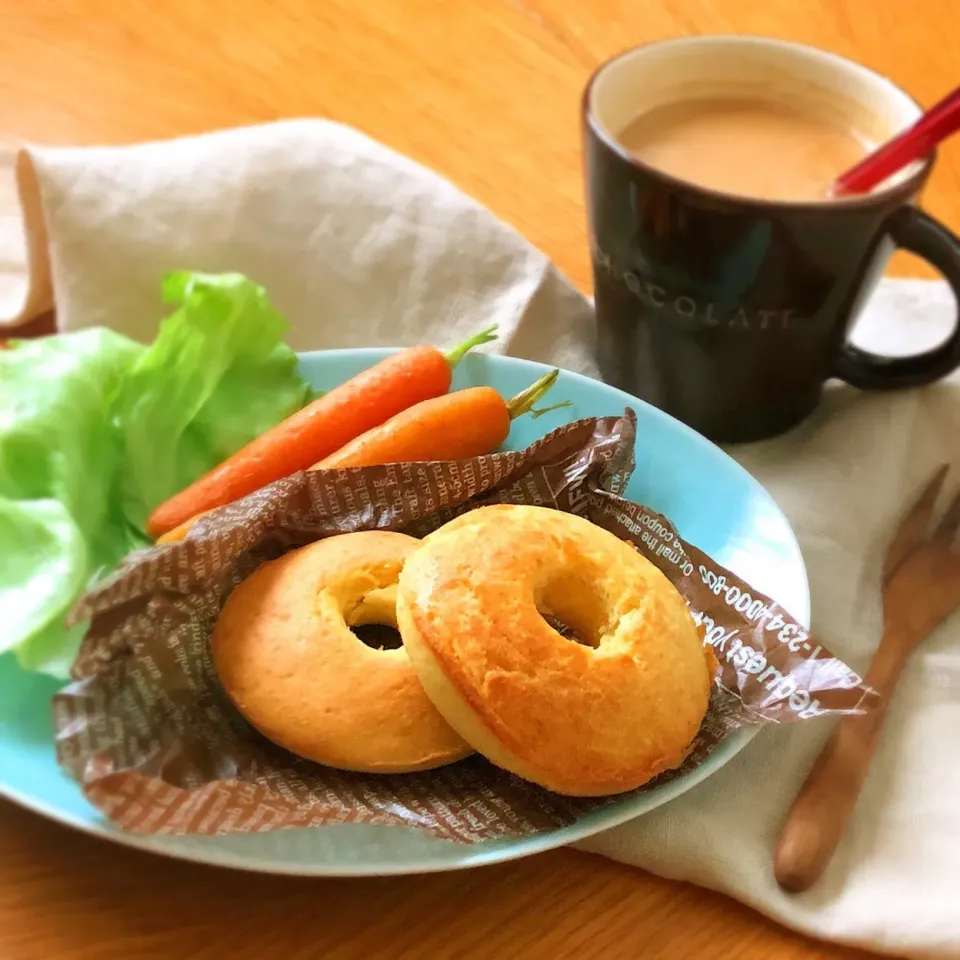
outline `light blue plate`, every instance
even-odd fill
[[[754,731],[746,728],[728,739],[705,763],[689,774],[659,788],[586,815],[569,827],[525,838],[491,841],[469,846],[433,839],[408,828],[347,825],[283,831],[259,835],[204,838],[143,838],[119,832],[86,802],[76,784],[62,773],[55,762],[49,701],[58,683],[20,670],[10,656],[0,658],[0,794],[55,820],[114,841],[184,859],[265,872],[331,876],[397,874],[457,869],[512,859],[571,843],[647,812],[696,785],[746,745]],[[589,416],[619,415],[627,406],[637,411],[637,467],[625,495],[669,516],[682,536],[763,592],[774,597],[807,627],[809,619],[808,584],[801,553],[788,521],[765,490],[721,450],[662,412],[602,383],[564,371],[546,403],[569,399],[574,405],[536,419],[522,418],[513,423],[508,446],[520,448],[565,422]],[[489,383],[507,398],[523,390],[549,368],[513,358],[468,354],[455,373],[455,388]],[[388,349],[315,352],[301,356],[304,375],[318,388],[332,387],[387,355]]]

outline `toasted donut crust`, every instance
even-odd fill
[[[408,654],[428,695],[453,728],[493,763],[556,792],[582,796],[608,795],[632,789],[683,761],[706,713],[712,682],[711,662],[681,595],[657,568],[616,536],[575,515],[541,507],[496,504],[464,514],[431,534],[407,561],[399,577],[397,618]],[[597,644],[592,648],[562,637],[540,614],[552,615]]]
[[[419,542],[410,536],[384,531],[364,531],[332,537],[292,552],[261,567],[235,589],[222,610],[212,636],[212,659],[225,692],[244,717],[270,740],[299,756],[345,770],[388,773],[430,769],[456,760],[471,752],[469,746],[450,728],[426,696],[404,649],[380,650],[369,648],[347,626],[382,621],[395,626],[395,586],[401,566]]]

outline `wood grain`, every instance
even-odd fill
[[[50,143],[128,142],[286,117],[314,115],[345,121],[445,175],[519,229],[583,289],[591,287],[581,184],[578,97],[589,74],[598,63],[628,46],[677,34],[748,32],[804,41],[856,59],[890,77],[928,106],[956,83],[960,33],[946,28],[955,20],[955,0],[710,0],[479,0],[451,3],[444,0],[208,0],[204,2],[136,0],[0,0],[0,132]],[[960,138],[945,147],[925,197],[927,210],[960,232]],[[896,271],[929,275],[930,269],[901,254]]]
[[[257,960],[279,957],[289,960],[560,960],[680,960],[684,958],[776,958],[780,960],[866,960],[866,953],[818,945],[782,931],[738,904],[685,885],[667,882],[589,855],[560,850],[511,865],[427,877],[363,880],[311,880],[258,876],[186,864],[114,846],[42,821],[9,805],[0,805],[0,956],[24,960],[162,960],[169,958]]]
[[[795,39],[851,56],[888,75],[928,105],[957,82],[960,34],[952,30],[956,0],[650,0],[478,0],[452,3],[441,0],[164,0],[0,0],[0,134],[49,143],[121,143],[286,117],[319,115],[348,123],[449,177],[539,245],[579,287],[590,289],[581,181],[577,99],[588,74],[602,60],[633,44],[677,34],[745,32]],[[242,875],[154,858],[81,836],[0,802],[0,955],[26,960],[49,958],[283,957],[287,960],[383,958],[668,958],[809,960],[866,957],[863,953],[817,943],[790,933],[723,897],[565,850],[512,865],[441,877],[362,881],[306,881]],[[944,148],[925,199],[928,211],[960,231],[960,145],[959,141]],[[928,269],[901,255],[895,272],[928,275]]]

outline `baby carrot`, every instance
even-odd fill
[[[537,410],[532,407],[556,381],[559,371],[554,370],[509,401],[505,401],[494,389],[484,386],[465,389],[419,403],[352,441],[335,453],[310,468],[315,470],[351,466],[361,466],[403,461],[450,459],[463,459],[487,453],[499,446],[507,436],[511,420],[528,413],[535,417],[556,408],[570,405],[568,401]],[[199,515],[160,536],[156,542],[164,543],[183,540]]]
[[[431,346],[410,347],[390,356],[323,395],[246,445],[212,470],[156,508],[148,519],[147,530],[153,537],[173,531],[197,515],[236,500],[272,482],[307,467],[340,449],[348,442],[413,405],[446,393],[450,388],[452,367],[474,346],[496,339],[495,325],[465,341],[446,354]]]
[[[560,371],[554,369],[508,402],[489,386],[467,388],[423,401],[399,413],[384,423],[353,439],[342,448],[318,462],[312,469],[326,469],[365,466],[406,461],[454,460],[470,458],[491,452],[506,439],[512,419],[531,411],[536,403],[556,381]]]
[[[207,510],[195,515],[186,521],[157,537],[156,544],[162,544],[177,541],[184,539],[191,528],[200,518],[212,512],[212,510]]]

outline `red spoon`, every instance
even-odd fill
[[[960,86],[929,110],[913,125],[880,147],[842,175],[835,181],[832,191],[833,196],[842,196],[866,193],[906,165],[928,155],[938,143],[960,129]]]

